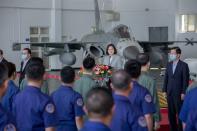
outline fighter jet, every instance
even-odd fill
[[[20,50],[19,46],[22,44],[29,44],[33,46],[43,47],[44,55],[49,56],[59,54],[60,56],[60,61],[64,64],[68,65],[72,65],[75,64],[76,58],[76,56],[72,53],[76,50],[80,50],[82,47],[84,52],[83,55],[84,57],[89,56],[95,57],[96,58],[100,58],[105,55],[105,51],[108,44],[112,43],[116,46],[118,54],[123,57],[123,59],[127,60],[128,59],[135,59],[138,53],[142,52],[146,52],[150,55],[151,61],[151,65],[157,65],[161,67],[164,67],[167,62],[168,46],[168,45],[172,45],[174,43],[186,43],[192,45],[197,42],[192,40],[187,39],[186,41],[171,41],[157,42],[143,41],[139,41],[135,40],[135,38],[128,26],[124,25],[119,25],[114,28],[109,32],[106,32],[101,29],[100,14],[99,8],[97,0],[94,0],[95,10],[95,29],[93,33],[86,35],[82,37],[81,41],[60,42],[38,43],[14,43],[13,46],[13,50],[17,50],[18,49]],[[51,50],[46,50],[49,48],[54,48]]]

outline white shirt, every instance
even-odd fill
[[[25,67],[30,58],[28,59],[24,61],[23,60],[23,65],[22,69],[23,71]]]

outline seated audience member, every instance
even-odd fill
[[[57,119],[56,108],[53,102],[49,96],[41,92],[41,86],[43,82],[44,72],[45,74],[45,68],[43,64],[37,63],[30,63],[26,68],[26,75],[28,84],[27,85],[24,90],[18,93],[15,98],[13,104],[13,113],[16,119],[17,127],[18,131],[44,131],[42,130],[49,131],[54,131],[57,124]]]
[[[58,117],[58,122],[57,131],[77,131],[82,127],[83,123],[83,115],[85,114],[83,110],[83,100],[81,95],[75,91],[73,89],[73,85],[75,78],[75,72],[73,68],[68,66],[65,66],[61,71],[61,81],[62,83],[60,87],[53,93],[52,92],[52,97],[56,106]]]
[[[4,96],[1,101],[2,105],[7,111],[12,112],[12,105],[15,95],[19,92],[19,88],[15,85],[14,81],[16,78],[16,69],[15,64],[14,64],[10,62],[9,62],[6,64],[8,68],[8,76],[9,80],[7,90]]]
[[[0,49],[0,63],[7,64],[8,61],[3,57],[3,50]]]
[[[114,90],[114,94],[113,96],[115,104],[115,109],[111,125],[111,130],[114,131],[134,131],[132,130],[139,131],[147,131],[147,124],[143,114],[139,113],[135,108],[130,102],[128,98],[129,95],[132,90],[131,83],[130,85],[131,80],[129,75],[123,70],[119,70],[113,74],[112,77],[112,89]]]
[[[13,117],[9,114],[7,112],[0,103],[0,131],[16,131],[15,121],[14,121]],[[8,81],[8,70],[5,65],[5,64],[0,63],[0,99],[2,98],[6,91],[9,79]]]
[[[186,120],[186,125],[184,131],[197,131],[197,108],[195,108],[191,110],[190,111],[188,115],[187,122]]]
[[[141,69],[141,74],[139,78],[138,79],[139,84],[143,86],[148,89],[151,94],[153,98],[153,102],[155,105],[156,111],[157,112],[153,114],[154,126],[154,127],[156,130],[160,127],[159,123],[161,120],[160,107],[158,97],[156,86],[156,79],[152,76],[149,74],[150,62],[149,55],[145,53],[139,53],[137,57],[137,61],[140,62],[141,66],[142,66]]]
[[[106,49],[106,56],[103,57],[103,62],[101,62],[105,65],[111,66],[111,67],[115,69],[119,69],[123,68],[123,62],[122,58],[118,55],[117,56],[117,51],[116,47],[112,44],[109,44]]]
[[[44,93],[49,95],[49,91],[48,84],[47,80],[44,78],[43,83],[41,87],[41,91]],[[29,64],[34,63],[36,63],[43,64],[43,60],[39,57],[31,57],[30,61],[29,59]],[[20,90],[23,90],[27,85],[27,78],[24,78],[21,82],[20,86]]]
[[[189,117],[189,113],[193,111],[191,110],[197,109],[197,102],[196,104],[197,96],[197,88],[193,88],[195,89],[191,89],[186,95],[184,99],[184,101],[180,112],[179,117],[183,124],[183,128],[185,128],[185,124],[187,127],[186,123],[188,119],[191,119],[187,117]]]
[[[136,60],[128,60],[125,64],[124,70],[130,75],[132,83],[133,83],[133,87],[132,91],[129,96],[130,101],[136,108],[137,106],[137,110],[141,112],[145,117],[147,123],[148,129],[150,131],[154,130],[153,129],[153,120],[152,116],[155,112],[155,105],[154,105],[152,97],[149,91],[144,87],[140,85],[137,81],[138,77],[139,78],[141,71],[141,64]]]
[[[112,118],[113,112],[113,104],[114,106],[113,98],[110,92],[106,88],[102,87],[97,87],[99,88],[94,88],[89,91],[87,95],[87,100],[85,104],[85,108],[87,112],[89,119],[85,124],[83,128],[79,131],[111,131],[109,127]]]
[[[83,62],[83,67],[84,71],[82,77],[80,77],[80,79],[75,81],[74,86],[74,90],[81,94],[85,102],[86,98],[87,92],[95,86],[96,86],[96,82],[93,79],[93,69],[95,65],[95,60],[93,58],[89,57],[88,57],[84,59]]]

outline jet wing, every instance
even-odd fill
[[[87,42],[83,43],[84,42],[68,42],[62,43],[64,42],[46,42],[42,43],[13,43],[13,49],[14,51],[21,50],[21,45],[28,45],[38,47],[51,48],[55,48],[64,49],[67,44],[67,48],[68,46],[69,50],[73,51],[74,50],[79,50],[87,44]],[[91,41],[90,43],[92,43]]]
[[[164,46],[171,45],[175,43],[175,41],[162,41],[164,42],[160,41],[162,42],[158,42],[144,41],[138,41],[138,43],[142,46]]]

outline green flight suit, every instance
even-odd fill
[[[96,82],[93,80],[93,76],[89,74],[83,74],[80,78],[80,79],[75,81],[74,86],[74,90],[81,94],[83,98],[84,101],[86,101],[86,96],[89,90],[96,86]]]
[[[49,90],[47,80],[45,80],[44,79],[43,84],[41,88],[41,91],[46,94],[49,95]],[[21,92],[27,85],[27,79],[26,78],[22,80],[20,86],[20,87]]]
[[[153,97],[153,101],[155,105],[156,109],[156,113],[153,114],[154,121],[158,122],[161,121],[160,107],[159,104],[158,96],[156,86],[156,80],[147,72],[142,72],[138,80],[139,84],[140,84],[148,89],[151,94]]]

